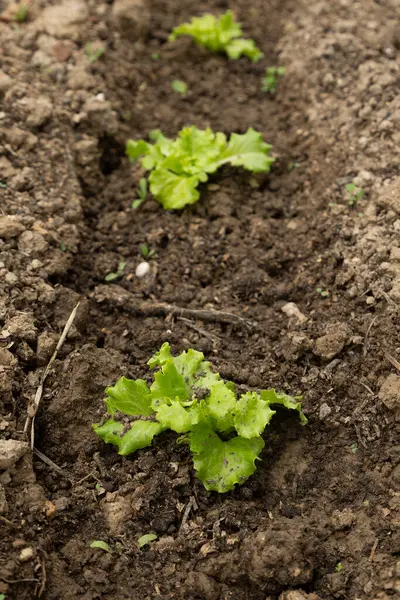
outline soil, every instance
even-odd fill
[[[105,600],[178,598],[216,600],[390,600],[400,595],[400,328],[400,197],[399,2],[395,0],[254,0],[250,1],[103,0],[31,0],[26,21],[15,22],[15,4],[0,2],[0,405],[0,588],[6,599]],[[217,371],[244,389],[276,388],[303,397],[308,426],[282,412],[265,434],[266,446],[256,472],[244,485],[225,495],[206,492],[192,471],[189,452],[168,433],[131,457],[122,457],[95,437],[90,426],[104,415],[103,392],[121,375],[147,378],[146,360],[167,340],[175,353],[190,347],[203,351]],[[202,187],[200,202],[179,212],[166,212],[151,197],[137,210],[131,208],[142,171],[129,163],[124,153],[126,138],[140,139],[157,127],[170,137],[187,124],[229,133],[255,128],[272,145],[276,162],[268,178],[227,168]],[[262,48],[266,58],[254,65],[244,58],[234,62],[197,47],[189,39],[167,42],[172,26],[207,10],[216,13],[233,8],[246,33]],[[25,428],[41,378],[76,302],[80,307],[66,340],[50,368],[35,422],[35,452],[31,453]],[[178,308],[226,311],[246,320],[217,322],[150,309],[161,302]],[[260,91],[265,67],[278,64],[287,68],[274,96]],[[142,243],[154,252],[147,277],[136,277]],[[173,79],[186,80],[190,92],[183,98],[170,90]],[[365,194],[352,206],[345,186],[353,181]],[[137,540],[145,533],[157,534],[157,540],[139,550]],[[126,262],[122,277],[107,284],[104,277]],[[105,52],[90,63],[86,43]],[[112,552],[89,548],[92,540],[106,541]]]

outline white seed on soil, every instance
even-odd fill
[[[25,562],[31,559],[32,558],[34,553],[33,548],[29,547],[23,549],[22,550],[19,556],[19,560],[22,562]]]
[[[140,278],[142,278],[146,276],[149,272],[150,271],[150,267],[149,263],[144,261],[145,262],[141,262],[136,268],[135,275]]]

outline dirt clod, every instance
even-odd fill
[[[37,28],[55,37],[63,38],[74,37],[76,33],[76,28],[81,24],[87,22],[89,14],[87,4],[82,0],[65,0],[60,4],[46,7],[43,11],[39,22],[36,24]]]
[[[7,330],[12,337],[16,339],[33,342],[35,340],[37,335],[37,330],[34,323],[34,315],[27,313],[20,313],[15,316],[8,321],[7,320],[6,326]]]
[[[387,408],[395,413],[397,421],[400,419],[400,377],[394,374],[390,374],[382,385],[379,392],[379,396],[380,400],[384,403]]]
[[[6,440],[0,440],[0,469],[4,470],[14,466],[17,461],[28,452],[29,448],[28,443],[12,439]]]
[[[315,341],[314,352],[316,355],[326,360],[332,359],[342,351],[349,337],[349,327],[344,323],[334,323],[328,325],[326,329],[326,334],[320,337]]]
[[[118,30],[129,39],[134,41],[147,35],[150,27],[150,12],[146,3],[144,0],[115,0],[113,4],[112,13],[112,18],[115,25]]]
[[[12,238],[17,237],[25,230],[25,227],[17,217],[9,215],[10,216],[0,216],[0,238],[7,240]]]

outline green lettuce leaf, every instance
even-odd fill
[[[228,163],[238,167],[242,167],[253,172],[268,172],[275,159],[269,155],[272,146],[264,142],[260,133],[251,128],[244,134],[232,134],[226,149],[220,156],[218,160],[218,166]]]
[[[152,146],[143,140],[136,141],[132,140],[128,140],[126,146],[126,153],[132,162],[134,162],[141,156],[147,154],[151,151]]]
[[[196,189],[202,179],[197,175],[190,176],[182,175],[176,175],[170,171],[159,168],[154,170],[149,176],[150,186],[150,191],[165,210],[177,210],[182,208],[187,205],[193,204],[199,200],[200,192]],[[208,179],[203,177],[203,180]]]
[[[168,360],[172,358],[171,353],[170,346],[168,342],[164,342],[159,351],[150,358],[147,364],[152,369],[163,366]]]
[[[195,392],[198,394],[200,390],[211,390],[212,386],[220,381],[220,377],[219,374],[213,372],[210,367],[210,363],[206,361],[201,362],[201,367],[196,377],[196,381],[194,383],[194,388],[200,388]],[[226,385],[229,387],[229,381]]]
[[[205,361],[203,353],[190,349],[175,357],[171,355],[170,345],[166,342],[162,346],[159,352],[154,355],[148,362],[149,367],[153,369],[157,367],[163,367],[167,364],[172,362],[180,374],[188,385],[210,390],[213,385],[220,380],[219,375],[211,371],[209,362]]]
[[[113,414],[118,411],[127,415],[138,416],[150,416],[153,412],[151,405],[152,400],[149,389],[145,381],[140,379],[133,380],[121,377],[113,387],[106,388],[106,395],[107,393],[106,403],[109,414]]]
[[[170,429],[178,433],[186,433],[192,428],[192,420],[190,412],[187,411],[178,399],[176,400],[171,400],[169,404],[161,402],[156,411],[157,419],[166,429]]]
[[[264,55],[257,47],[253,39],[234,39],[228,44],[225,49],[227,54],[229,58],[235,60],[242,56],[248,57],[251,61],[255,63],[262,59]]]
[[[222,14],[217,22],[218,37],[220,46],[219,50],[224,50],[229,42],[235,38],[239,38],[242,34],[242,29],[240,24],[235,21],[234,15],[233,11],[229,10]]]
[[[189,435],[189,442],[190,448],[193,453],[193,462],[197,475],[207,490],[212,490],[222,493],[232,490],[236,484],[241,484],[256,471],[255,462],[264,446],[264,442],[261,437],[249,439],[245,439],[238,436],[223,442],[216,433],[207,425],[196,425]]]
[[[288,395],[284,393],[277,393],[273,388],[268,390],[262,390],[260,393],[260,397],[265,401],[271,405],[281,405],[290,410],[296,410],[299,414],[300,421],[304,425],[308,423],[308,420],[304,414],[302,410],[301,403],[302,397],[293,397]]]
[[[123,423],[111,419],[106,421],[103,425],[94,424],[93,429],[98,436],[106,443],[111,443],[119,447],[121,442],[121,434],[124,429]]]
[[[225,432],[229,431],[233,429],[233,416],[237,406],[236,394],[221,380],[212,386],[210,394],[206,400],[210,416],[215,420],[215,427],[218,431]]]
[[[202,46],[214,52],[225,52],[232,59],[236,59],[243,55],[248,57],[255,63],[263,57],[262,52],[257,48],[254,41],[241,38],[242,34],[242,29],[239,23],[236,22],[232,11],[228,11],[218,18],[211,14],[207,13],[200,17],[193,17],[188,23],[184,23],[174,28],[174,29],[169,37],[169,41],[175,41],[179,36],[186,35],[191,37],[197,45]]]
[[[142,421],[138,420],[133,423],[131,429],[120,438],[119,449],[119,455],[129,455],[137,450],[151,445],[153,438],[164,430],[164,428],[160,423],[152,421]]]
[[[241,437],[248,439],[256,437],[262,434],[266,426],[271,420],[275,412],[269,407],[268,403],[261,399],[259,395],[253,391],[242,395],[235,408],[234,425],[237,432]]]
[[[155,407],[155,401],[167,398],[173,399],[178,398],[182,401],[187,401],[190,397],[190,392],[189,387],[184,378],[179,372],[172,359],[163,364],[160,371],[157,372],[154,376],[154,381],[151,386],[152,406]]]

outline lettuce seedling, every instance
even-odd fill
[[[264,55],[257,47],[253,39],[242,39],[242,29],[240,24],[236,22],[232,11],[228,11],[218,18],[212,14],[207,13],[200,17],[193,17],[189,23],[184,23],[174,28],[169,37],[169,41],[175,41],[179,36],[186,35],[192,37],[196,44],[204,47],[214,52],[225,52],[230,59],[237,59],[243,55],[249,58],[253,62],[259,61]]]
[[[277,67],[271,66],[273,67],[268,67],[266,71],[265,76],[262,81],[262,92],[268,92],[274,94],[276,91],[278,81],[281,77],[285,75],[286,71],[285,67]]]
[[[308,422],[301,409],[300,397],[294,398],[271,389],[258,392],[248,392],[237,397],[234,383],[225,381],[210,369],[210,363],[205,361],[203,353],[190,349],[173,358],[168,343],[164,343],[160,350],[148,362],[150,369],[157,369],[150,387],[141,379],[134,380],[121,377],[114,386],[106,389],[106,404],[109,416],[105,422],[93,426],[94,430],[105,442],[117,445],[120,455],[128,455],[151,444],[154,437],[167,430],[171,430],[179,434],[178,442],[187,442],[192,452],[194,467],[199,478],[207,490],[213,490],[223,493],[233,489],[236,484],[241,484],[255,472],[257,461],[264,446],[262,434],[276,412],[273,407],[279,405],[298,412],[302,424]]]
[[[188,91],[188,87],[187,83],[181,80],[173,80],[171,84],[171,87],[174,92],[180,95],[184,96],[186,95]]]
[[[168,139],[158,130],[151,131],[151,138],[155,144],[150,144],[143,140],[128,140],[126,150],[128,156],[134,163],[140,156],[143,168],[149,171],[150,191],[165,209],[182,209],[185,205],[194,203],[201,197],[198,188],[199,184],[208,180],[208,176],[218,170],[222,165],[229,164],[255,172],[268,172],[275,159],[269,155],[272,146],[264,143],[261,134],[251,128],[244,134],[231,134],[228,142],[224,133],[214,133],[211,129],[201,130],[192,125],[181,130],[175,140]]]

